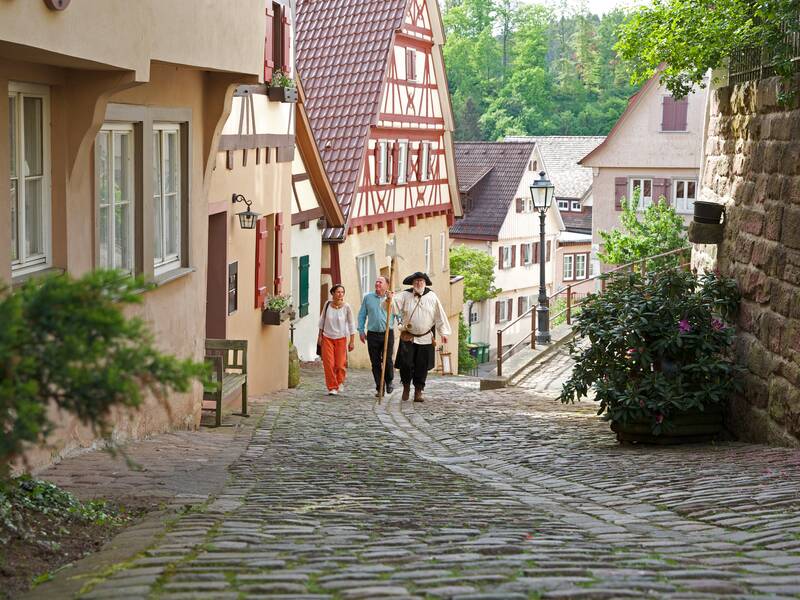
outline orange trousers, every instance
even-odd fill
[[[322,359],[325,377],[326,386],[329,391],[336,389],[345,382],[346,374],[348,337],[332,339],[322,335]]]

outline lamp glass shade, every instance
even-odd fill
[[[544,170],[539,173],[540,176],[530,187],[532,199],[535,209],[542,211],[547,211],[552,203],[554,195],[554,185],[547,179]]]
[[[237,213],[240,221],[240,225],[242,229],[255,229],[257,220],[260,214],[252,211],[248,207],[248,210],[243,212]]]

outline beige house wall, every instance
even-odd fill
[[[0,4],[0,89],[8,89],[9,81],[43,85],[49,89],[50,121],[46,123],[50,195],[51,267],[79,276],[95,268],[94,140],[111,104],[126,110],[159,110],[187,116],[188,160],[185,183],[188,207],[183,263],[185,267],[155,280],[156,288],[144,293],[142,304],[127,311],[144,319],[154,333],[158,347],[171,354],[202,360],[204,343],[208,183],[206,175],[218,134],[228,113],[234,81],[255,82],[259,75],[264,28],[260,2],[245,0],[237,13],[220,11],[214,2],[178,1],[167,3],[153,1],[89,0],[72,3],[65,12],[50,12],[43,2],[7,2]],[[196,428],[199,422],[202,390],[197,384],[190,393],[170,395],[168,411],[150,397],[139,411],[115,413],[113,437],[118,440],[140,437],[172,428]],[[33,450],[26,456],[28,465],[36,470],[69,451],[96,443],[93,433],[66,415],[57,414],[54,419],[58,425],[46,448]],[[11,283],[9,186],[1,185],[0,194],[0,281]],[[9,181],[8,104],[4,99],[0,109],[0,180]],[[145,274],[152,273],[152,249],[137,236],[137,244],[144,256]],[[239,32],[236,48],[228,43],[231,32]],[[143,227],[152,227],[152,213],[143,217]],[[202,69],[238,71],[236,75]],[[108,36],[97,36],[98,31],[114,32]],[[253,48],[253,56],[241,49]],[[182,64],[165,64],[168,59]]]

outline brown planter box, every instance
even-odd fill
[[[268,96],[270,100],[285,103],[296,103],[298,98],[297,89],[294,87],[268,87]]]
[[[262,313],[262,325],[280,325],[281,323],[289,318],[292,309],[288,307],[280,311],[264,309]]]
[[[611,429],[616,433],[617,439],[620,443],[636,443],[662,445],[670,445],[711,441],[720,435],[724,429],[724,413],[722,407],[718,406],[708,408],[704,411],[695,410],[673,415],[665,422],[661,433],[657,435],[653,434],[650,420],[635,421],[626,423],[612,422]]]

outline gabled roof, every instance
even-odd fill
[[[567,199],[581,199],[592,186],[593,178],[592,169],[578,164],[581,159],[605,141],[605,136],[552,136],[518,137],[506,137],[509,141],[532,141],[537,144],[538,150],[544,164],[539,166],[546,171],[549,180],[555,185],[555,197]]]
[[[472,202],[471,209],[449,229],[451,236],[462,238],[497,239],[499,233],[526,169],[535,145],[531,140],[524,142],[455,142],[456,166],[461,188],[466,187],[464,182],[473,181],[469,194]]]
[[[377,119],[390,50],[394,41],[394,33],[402,24],[408,0],[348,0],[341,2],[326,0],[297,0],[296,67],[302,79],[306,97],[306,111],[332,186],[347,221],[357,187],[370,127]],[[344,236],[344,228],[326,230],[323,234],[325,240],[341,240]]]
[[[604,141],[581,158],[578,162],[582,164],[593,155],[604,148],[606,144],[610,141],[620,128],[624,122],[634,110],[635,108],[653,85],[658,85],[660,81],[660,76],[661,68],[656,74],[655,74],[634,94],[630,97],[627,106],[606,137]]]
[[[582,233],[591,233],[592,229],[592,207],[583,206],[581,212],[564,211],[560,211],[562,219],[567,231]]]

